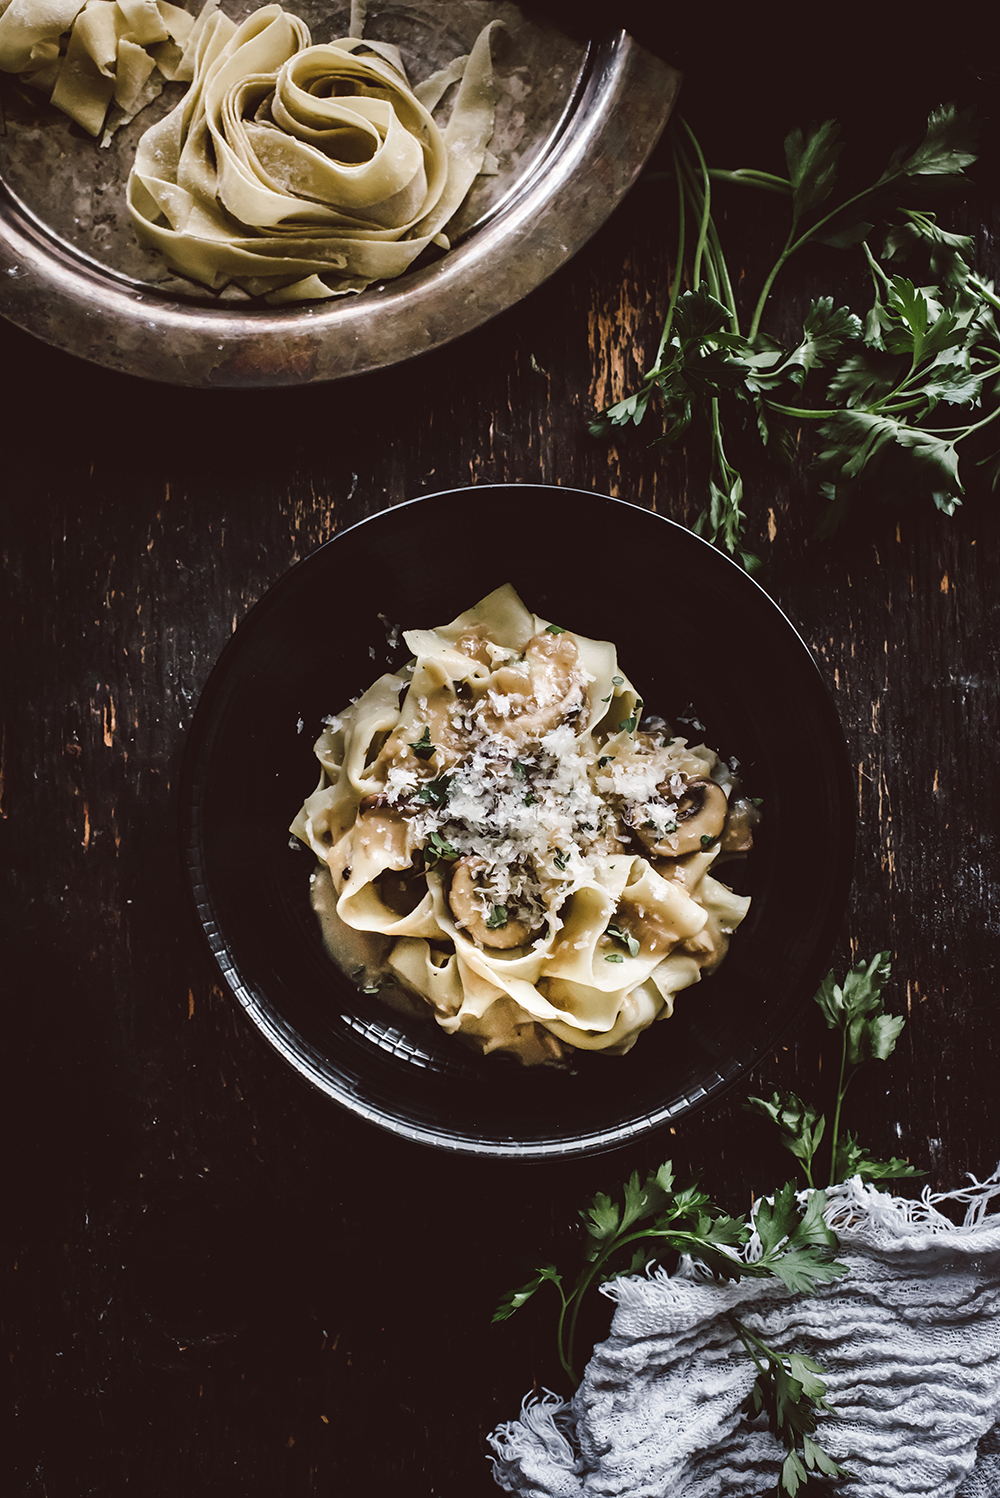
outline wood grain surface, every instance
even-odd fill
[[[471,1162],[400,1142],[339,1111],[299,1081],[252,1030],[224,989],[186,901],[176,830],[178,770],[194,706],[218,653],[252,603],[297,560],[353,521],[424,492],[491,481],[539,481],[607,492],[689,523],[703,504],[701,455],[651,448],[644,433],[610,447],[587,436],[590,414],[623,393],[656,346],[675,229],[661,155],[603,231],[548,284],[488,327],[416,363],[335,386],[243,392],[170,389],[89,367],[0,324],[5,381],[2,817],[6,942],[7,1199],[5,1352],[14,1380],[12,1437],[3,1443],[4,1491],[20,1498],[216,1498],[395,1493],[401,1498],[487,1498],[486,1434],[534,1387],[560,1387],[552,1306],[539,1299],[507,1325],[490,1326],[495,1301],[541,1260],[573,1257],[575,1211],[589,1195],[669,1156],[734,1212],[788,1174],[787,1159],[737,1094],[638,1148],[564,1165]],[[951,520],[924,501],[856,515],[831,543],[812,539],[821,508],[804,453],[790,472],[746,457],[751,541],[768,561],[765,585],[802,631],[835,698],[857,773],[859,832],[855,890],[834,959],[838,966],[888,947],[894,962],[888,1005],[909,1020],[895,1057],[857,1082],[849,1121],[873,1151],[905,1154],[940,1189],[991,1172],[1000,1154],[998,947],[1000,504],[977,477]],[[746,20],[722,58],[717,37],[691,21],[670,41],[649,37],[687,70],[682,106],[716,164],[781,167],[780,138],[791,125],[835,113],[876,162],[941,99],[997,96],[974,45],[907,71],[836,44],[818,69],[803,41],[773,53]],[[768,326],[780,335],[820,291],[864,306],[865,276],[852,256],[818,249],[787,269]],[[828,1036],[812,1006],[747,1089],[791,1086],[822,1101],[830,1089]],[[733,193],[721,203],[726,246],[751,287],[784,238],[780,204]],[[989,124],[975,191],[946,211],[949,223],[975,235],[981,273],[999,279],[996,127]],[[641,558],[608,556],[622,585],[645,588]],[[824,856],[803,827],[802,871]],[[602,1335],[610,1312],[597,1304],[587,1334]]]

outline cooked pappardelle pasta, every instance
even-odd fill
[[[290,828],[320,859],[311,892],[329,952],[361,988],[432,1016],[443,1030],[466,1037],[484,1052],[510,1052],[526,1065],[563,1062],[574,1048],[623,1055],[653,1020],[671,1015],[675,995],[718,967],[751,902],[712,877],[716,861],[748,852],[756,813],[715,751],[674,736],[662,719],[642,718],[643,702],[618,665],[615,645],[582,637],[531,614],[508,584],[444,627],[404,633],[414,660],[402,672],[383,675],[356,701],[328,721],[315,747],[323,773]]]

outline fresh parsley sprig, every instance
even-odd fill
[[[755,424],[761,443],[790,461],[798,441],[788,423],[818,422],[820,488],[831,503],[823,529],[833,529],[852,495],[876,479],[882,494],[922,487],[947,514],[961,502],[958,445],[1000,416],[1000,343],[993,314],[1000,305],[994,288],[971,269],[971,240],[942,230],[931,212],[904,205],[904,195],[927,183],[959,185],[973,160],[974,128],[969,114],[947,104],[931,112],[923,139],[914,149],[899,148],[874,183],[832,205],[842,143],[836,121],[789,133],[785,143],[788,178],[746,169],[724,171],[708,168],[699,144],[683,118],[672,126],[673,173],[677,195],[678,239],[672,288],[657,355],[637,388],[590,424],[595,436],[640,423],[658,409],[665,445],[692,439],[704,444],[709,455],[708,501],[693,528],[753,569],[759,564],[746,548],[743,477],[726,452],[725,423]],[[790,258],[811,243],[862,249],[874,278],[875,300],[865,320],[824,296],[813,301],[797,345],[786,349],[761,328],[776,279]],[[715,182],[749,184],[790,200],[790,222],[784,245],[760,290],[745,334],[712,210],[712,189]],[[891,221],[880,256],[888,263],[920,250],[937,282],[920,286],[882,266],[869,241],[876,224]],[[977,419],[942,429],[929,423],[940,402],[987,410]],[[825,381],[818,404],[804,405],[800,393],[813,370]],[[1000,480],[1000,453],[989,459],[994,488]]]
[[[583,1264],[571,1288],[554,1264],[542,1265],[528,1282],[502,1297],[493,1319],[505,1321],[526,1303],[543,1284],[553,1283],[561,1301],[557,1337],[561,1365],[574,1386],[579,1380],[573,1364],[579,1309],[591,1285],[637,1272],[669,1254],[691,1256],[721,1280],[774,1277],[795,1292],[809,1291],[848,1272],[832,1258],[837,1239],[824,1220],[825,1193],[812,1191],[801,1208],[794,1186],[789,1182],[770,1200],[759,1200],[751,1217],[732,1217],[718,1211],[698,1185],[677,1189],[672,1164],[667,1161],[642,1182],[635,1171],[622,1188],[620,1201],[600,1192],[580,1214],[585,1231]],[[734,1316],[728,1317],[759,1371],[746,1407],[749,1414],[766,1409],[771,1427],[786,1446],[781,1489],[792,1498],[809,1470],[842,1476],[842,1471],[812,1438],[825,1389],[819,1366],[806,1356],[776,1353]]]
[[[855,964],[840,985],[830,971],[814,997],[831,1029],[840,1032],[839,1070],[829,1146],[829,1185],[857,1176],[868,1182],[913,1177],[924,1174],[897,1157],[882,1162],[872,1157],[850,1133],[841,1138],[841,1113],[847,1091],[858,1070],[872,1060],[888,1060],[904,1027],[905,1019],[886,1013],[882,992],[891,970],[888,952],[880,952],[868,961]],[[775,1090],[769,1099],[749,1097],[746,1105],[776,1123],[785,1147],[798,1159],[808,1185],[815,1185],[815,1159],[826,1133],[827,1117],[791,1091]]]
[[[667,1161],[643,1181],[635,1171],[623,1187],[619,1200],[600,1192],[580,1214],[585,1232],[583,1264],[572,1285],[552,1263],[542,1265],[525,1284],[503,1296],[492,1320],[507,1320],[546,1283],[553,1284],[561,1302],[556,1336],[560,1363],[574,1387],[579,1381],[573,1361],[581,1303],[593,1284],[642,1271],[669,1254],[690,1256],[721,1280],[775,1277],[794,1293],[808,1293],[848,1272],[832,1256],[838,1240],[825,1221],[826,1193],[814,1187],[814,1160],[826,1133],[826,1116],[790,1092],[775,1091],[770,1099],[750,1098],[747,1104],[776,1123],[784,1143],[801,1164],[810,1188],[801,1198],[790,1181],[770,1198],[759,1199],[749,1217],[733,1218],[715,1208],[698,1185],[677,1189],[672,1164]],[[850,1134],[840,1137],[842,1104],[855,1073],[869,1062],[890,1057],[906,1021],[887,1012],[881,995],[891,972],[888,952],[851,967],[842,984],[829,972],[814,997],[830,1027],[841,1035],[840,1064],[830,1146],[830,1185],[858,1174],[865,1182],[921,1175],[903,1160],[876,1161]],[[814,1477],[837,1478],[851,1476],[814,1439],[819,1414],[829,1411],[822,1368],[810,1356],[773,1350],[737,1317],[727,1312],[730,1323],[757,1368],[757,1377],[742,1409],[750,1419],[762,1414],[785,1449],[777,1493],[792,1498]],[[608,927],[608,936],[623,942],[624,932]]]
[[[766,1412],[770,1430],[782,1441],[786,1449],[778,1492],[793,1498],[814,1473],[837,1479],[853,1475],[833,1460],[813,1438],[819,1414],[831,1410],[825,1399],[826,1387],[821,1366],[813,1359],[803,1354],[780,1354],[770,1348],[731,1314],[729,1320],[757,1368],[759,1374],[741,1409],[751,1418]]]
[[[583,1266],[571,1290],[554,1264],[543,1265],[529,1282],[503,1297],[493,1319],[506,1320],[546,1282],[553,1282],[561,1301],[557,1336],[561,1364],[573,1384],[579,1382],[572,1361],[580,1304],[593,1283],[638,1271],[668,1251],[697,1259],[720,1279],[777,1277],[792,1291],[808,1291],[847,1272],[831,1256],[837,1240],[823,1218],[825,1193],[811,1192],[802,1211],[790,1182],[770,1201],[760,1200],[750,1219],[718,1213],[699,1186],[675,1189],[673,1167],[668,1161],[642,1183],[635,1172],[624,1186],[620,1202],[600,1192],[581,1215],[586,1233]],[[811,1471],[830,1476],[846,1475],[812,1437],[826,1390],[818,1364],[803,1355],[777,1353],[733,1315],[728,1317],[759,1371],[744,1410],[750,1415],[766,1411],[771,1429],[786,1447],[780,1489],[792,1498]],[[631,1259],[611,1272],[610,1261],[632,1248]],[[743,1251],[753,1237],[756,1252],[749,1257]]]

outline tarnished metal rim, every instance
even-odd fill
[[[381,368],[444,345],[514,305],[556,271],[598,230],[635,180],[666,123],[680,83],[679,74],[623,32],[592,46],[577,98],[548,154],[497,209],[439,262],[362,296],[280,310],[236,310],[166,297],[102,271],[48,238],[7,193],[0,200],[0,309],[7,318],[40,339],[97,364],[153,380],[198,387],[244,387],[322,382]]]

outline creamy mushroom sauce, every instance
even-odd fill
[[[530,613],[508,584],[445,627],[405,633],[414,660],[400,674],[386,674],[327,724],[316,745],[321,781],[293,822],[291,832],[314,850],[321,867],[313,877],[312,896],[329,953],[359,986],[463,1036],[485,1052],[511,1053],[526,1065],[563,1063],[578,1048],[623,1055],[652,1020],[670,1016],[676,994],[716,968],[750,904],[709,872],[720,858],[743,856],[750,849],[756,813],[715,751],[673,735],[664,721],[643,717],[643,702],[619,668],[614,645],[584,638]]]

